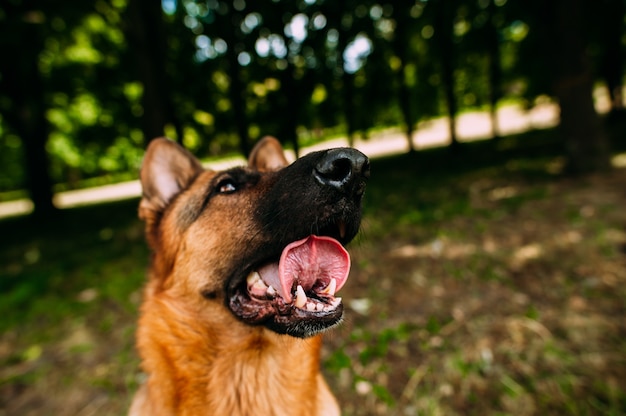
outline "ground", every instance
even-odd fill
[[[441,221],[429,234],[408,225],[399,225],[381,239],[367,239],[368,225],[364,229],[365,236],[353,255],[358,266],[343,296],[352,307],[346,324],[327,341],[331,384],[340,397],[351,398],[343,404],[347,414],[371,415],[406,414],[447,415],[626,414],[626,302],[626,209],[626,174],[623,170],[605,175],[533,185],[500,179],[475,178],[458,187],[469,192],[472,216],[461,215]]]
[[[349,248],[353,264],[350,277],[341,294],[347,307],[343,324],[326,334],[322,368],[346,415],[525,415],[546,414],[626,415],[626,181],[626,169],[570,179],[558,173],[563,160],[541,144],[546,138],[541,134],[503,140],[493,152],[484,144],[473,145],[465,155],[450,156],[442,149],[375,160],[365,202],[365,215],[361,233]],[[123,415],[141,378],[133,345],[134,330],[149,253],[143,241],[142,224],[135,219],[136,199],[106,205],[68,210],[55,223],[35,224],[24,218],[0,220],[0,316],[0,415]],[[526,146],[523,153],[510,152],[522,143]]]

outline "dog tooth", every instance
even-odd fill
[[[296,295],[295,306],[299,308],[302,308],[307,302],[307,298],[305,293],[304,290],[301,285],[298,285],[296,291]]]
[[[336,292],[336,286],[337,284],[336,279],[332,278],[331,279],[331,280],[327,287],[321,292],[334,296],[335,292]]]
[[[247,277],[247,284],[250,286],[254,285],[258,280],[261,280],[261,278],[258,272],[256,271],[252,271]]]
[[[257,280],[252,286],[253,288],[258,290],[261,291],[267,291],[268,288],[266,284],[261,280]]]
[[[269,285],[267,289],[267,295],[272,296],[270,297],[275,297],[277,293],[273,286]]]
[[[342,298],[341,297],[337,297],[332,300],[330,304],[334,308],[338,307],[342,300]]]
[[[316,306],[314,302],[307,302],[306,307],[307,311],[314,311],[316,310]]]

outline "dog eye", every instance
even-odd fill
[[[233,179],[225,179],[221,181],[220,181],[217,186],[218,193],[229,194],[234,192],[238,189],[237,188],[235,184],[232,180]]]

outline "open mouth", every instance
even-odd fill
[[[249,272],[246,279],[236,289],[229,301],[231,310],[248,324],[262,324],[275,331],[301,337],[309,336],[335,325],[340,321],[343,313],[341,298],[335,296],[346,282],[350,268],[350,258],[348,253],[339,241],[331,237],[311,235],[303,239],[288,244],[283,250],[278,260],[270,261],[260,264]]]

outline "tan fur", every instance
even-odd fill
[[[252,327],[241,322],[224,306],[224,299],[206,299],[200,294],[204,290],[216,290],[225,283],[221,273],[230,257],[241,243],[241,235],[255,235],[253,225],[246,215],[239,215],[248,209],[249,202],[243,197],[235,204],[240,212],[234,213],[232,205],[219,206],[220,202],[189,224],[186,217],[202,202],[202,192],[216,172],[201,170],[199,165],[178,161],[176,167],[185,170],[179,185],[182,191],[174,197],[147,190],[151,185],[144,175],[166,175],[173,173],[157,164],[154,172],[142,172],[145,193],[140,206],[140,215],[146,222],[148,241],[155,252],[143,301],[137,334],[137,345],[148,379],[136,394],[129,414],[133,416],[198,415],[339,415],[339,409],[320,372],[321,336],[303,339],[277,334],[263,327]],[[172,143],[160,143],[159,150],[149,151],[144,166],[151,166],[151,158],[160,158]],[[270,149],[267,158],[254,154],[267,162],[256,162],[268,169],[277,169],[279,163]],[[257,192],[264,192],[261,185]]]

